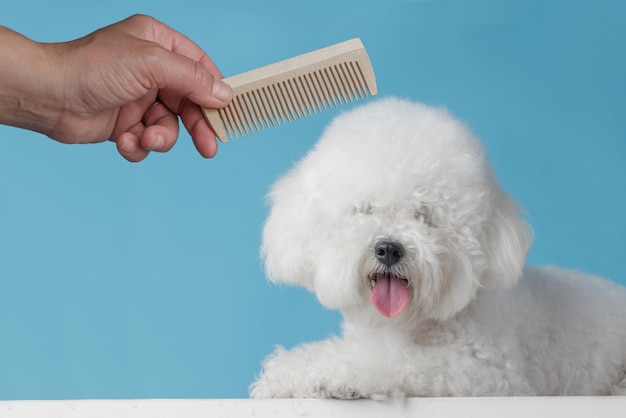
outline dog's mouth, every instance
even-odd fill
[[[394,317],[400,314],[406,307],[410,301],[411,295],[408,287],[410,282],[402,277],[389,273],[375,273],[369,276],[371,286],[370,301],[380,313],[387,317]]]

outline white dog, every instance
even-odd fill
[[[252,398],[281,397],[384,398],[409,396],[538,395],[591,395],[626,394],[626,288],[599,278],[564,269],[524,267],[524,259],[532,238],[529,228],[519,215],[517,205],[499,188],[479,142],[465,126],[444,111],[397,99],[376,101],[341,115],[329,126],[314,149],[275,185],[270,195],[272,208],[264,230],[262,250],[270,280],[306,286],[327,308],[340,309],[345,319],[342,336],[286,350],[280,347],[263,364],[264,371],[250,389]]]

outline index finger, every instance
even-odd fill
[[[140,19],[146,18],[146,31],[144,39],[156,42],[166,49],[191,59],[199,63],[215,76],[219,78],[223,78],[222,74],[212,60],[197,44],[187,37],[164,23],[150,17],[138,15],[140,16],[134,16]]]

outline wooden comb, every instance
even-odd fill
[[[203,108],[204,114],[217,136],[222,142],[258,131],[352,101],[377,94],[375,77],[371,63],[360,39],[356,38],[347,41],[223,79],[233,90],[233,100],[227,107],[219,109]]]

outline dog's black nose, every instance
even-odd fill
[[[404,247],[399,243],[394,241],[382,240],[376,244],[374,249],[376,258],[382,263],[389,267],[399,262],[404,255]]]

